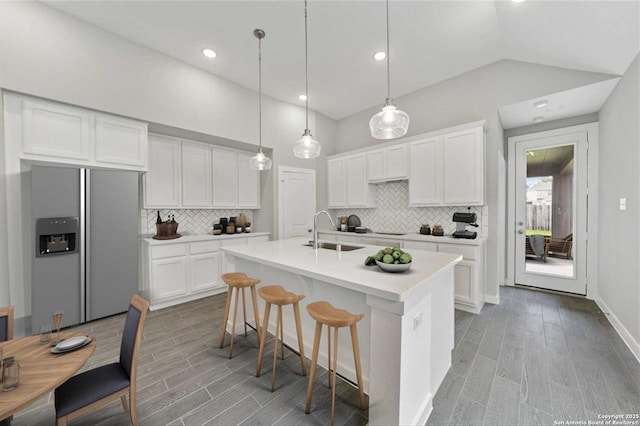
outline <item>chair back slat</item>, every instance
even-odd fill
[[[132,364],[133,362],[137,332],[140,321],[141,313],[138,309],[133,306],[129,306],[124,327],[119,361],[122,367],[128,376],[131,377]]]
[[[13,326],[14,306],[9,306],[7,307],[0,307],[0,342],[8,341],[13,339]]]

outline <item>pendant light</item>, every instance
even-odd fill
[[[409,116],[404,112],[396,108],[392,101],[390,93],[390,60],[389,37],[389,0],[386,0],[386,37],[387,49],[386,53],[387,71],[387,96],[385,100],[385,104],[381,111],[373,116],[370,120],[369,124],[372,137],[376,139],[392,139],[400,137],[406,134],[409,126]]]
[[[305,97],[305,126],[306,126],[301,139],[297,140],[294,144],[293,148],[295,157],[299,158],[308,159],[317,158],[320,154],[321,150],[321,146],[319,142],[313,139],[309,128],[308,119],[308,64],[307,17],[307,1],[305,0]]]
[[[257,170],[270,170],[272,166],[272,160],[267,157],[263,152],[262,147],[262,116],[261,111],[262,107],[261,62],[261,41],[266,35],[264,31],[260,29],[255,29],[253,32],[254,36],[258,39],[258,51],[259,73],[259,150],[257,154],[250,159],[250,168]]]

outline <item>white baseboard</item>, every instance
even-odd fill
[[[493,304],[497,304],[496,305],[500,303],[500,299],[499,295],[485,295],[485,302]]]
[[[612,312],[610,308],[606,304],[603,300],[598,297],[594,298],[594,300],[610,321],[615,330],[616,330],[622,339],[629,348],[634,355],[636,359],[640,362],[640,343],[634,339],[632,335]]]

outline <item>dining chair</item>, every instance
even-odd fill
[[[0,342],[8,341],[13,339],[14,306],[11,305],[6,307],[0,307]]]
[[[137,426],[136,399],[136,380],[137,360],[144,322],[149,306],[149,301],[137,295],[132,295],[124,326],[119,362],[106,365],[87,371],[72,377],[55,390],[56,425],[63,426],[69,421],[119,398],[125,411],[129,413],[132,425]],[[127,405],[126,394],[129,394],[129,401]]]

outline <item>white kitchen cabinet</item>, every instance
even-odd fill
[[[181,207],[187,208],[196,207],[210,207],[212,203],[212,160],[211,147],[208,145],[182,141],[181,148],[181,183],[182,203]]]
[[[181,160],[180,143],[178,139],[152,134],[149,135],[148,172],[143,176],[144,200],[144,208],[175,208],[180,207],[181,203],[180,194],[181,172]]]
[[[484,205],[484,140],[482,127],[476,127],[443,135],[443,204],[448,205]]]
[[[144,170],[147,166],[147,157],[148,141],[147,124],[129,119],[102,114],[97,114],[95,119],[96,121],[95,132],[95,161],[98,163],[116,165],[128,166]]]
[[[366,154],[363,153],[341,158],[331,159],[327,161],[328,202],[328,208],[370,208],[375,207],[375,186],[368,183],[367,174],[367,165]]]
[[[217,147],[212,149],[213,157],[213,208],[235,208],[238,204],[238,174],[237,151]]]
[[[91,158],[92,141],[93,137],[92,124],[92,115],[90,111],[50,102],[28,98],[23,98],[22,102],[23,136],[22,151],[25,156],[45,157],[51,157],[62,159],[80,160],[89,162]]]
[[[127,170],[147,171],[147,123],[97,112],[86,109],[16,94],[6,94],[5,101],[10,109],[19,112],[15,119],[20,120],[21,138],[21,147],[20,158],[24,160],[69,165]]]
[[[259,209],[260,207],[260,171],[250,168],[250,159],[255,155],[254,153],[238,152],[237,157],[238,181],[238,208]]]
[[[249,164],[251,153],[218,147],[203,143],[184,140],[152,134],[149,137],[149,150],[148,154],[149,170],[145,175],[143,180],[144,208],[185,208],[208,209],[260,209],[260,175],[258,171],[250,169]]]
[[[441,206],[452,205],[457,206],[484,205],[484,135],[482,125],[469,128],[410,142],[409,207]]]
[[[328,208],[341,208],[346,207],[346,195],[345,172],[345,159],[343,158],[327,160],[328,197]]]
[[[154,260],[151,261],[151,279],[154,285],[151,289],[151,294],[152,300],[157,301],[179,297],[187,294],[188,290],[187,259],[185,256]]]
[[[409,158],[410,167],[409,190],[409,207],[433,206],[442,205],[442,137],[438,136],[412,142],[409,146],[410,153]]]
[[[379,183],[397,180],[407,179],[408,175],[407,170],[407,148],[406,144],[400,144],[367,152],[367,173],[368,181]]]
[[[222,273],[234,271],[233,265],[226,261],[223,254],[220,250],[220,246],[238,245],[268,241],[270,237],[263,233],[213,237],[209,235],[195,236],[184,236],[180,239],[160,242],[152,239],[143,239],[141,253],[141,270],[143,286],[143,292],[150,297],[152,310],[158,309],[197,299],[225,291],[226,287],[221,279]]]

